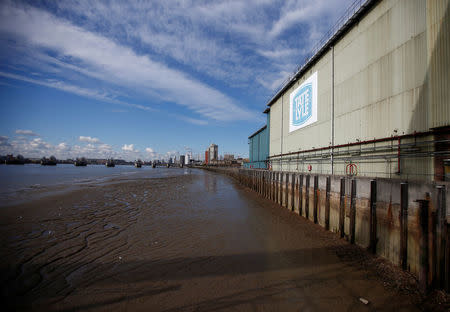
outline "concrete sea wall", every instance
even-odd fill
[[[329,230],[338,233],[341,237],[370,251],[413,273],[417,276],[424,291],[431,288],[439,288],[449,290],[450,268],[450,210],[447,198],[450,198],[450,184],[443,182],[435,183],[413,182],[403,183],[393,179],[372,179],[365,177],[332,176],[292,172],[282,172],[262,170],[207,168],[210,170],[230,175],[242,184],[254,190],[263,196]]]

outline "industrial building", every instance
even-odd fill
[[[339,174],[432,181],[449,180],[450,150],[450,25],[449,19],[450,0],[361,0],[354,3],[327,36],[312,51],[297,70],[281,87],[267,103],[267,128],[262,128],[249,137],[250,164],[254,168],[264,168],[265,161],[273,170],[307,172],[314,174]]]
[[[248,168],[252,168],[267,169],[269,166],[269,162],[268,158],[269,154],[269,129],[270,121],[271,120],[267,119],[268,125],[264,126],[248,137],[249,151],[249,162],[245,163],[244,167]],[[267,112],[270,110],[266,110],[266,114]]]

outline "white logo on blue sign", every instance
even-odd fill
[[[289,132],[295,131],[304,127],[311,125],[317,121],[318,110],[317,81],[317,72],[314,72],[299,86],[290,94],[289,125]]]
[[[292,123],[295,126],[299,126],[303,124],[307,121],[312,117],[312,84],[310,83],[305,85],[294,95],[292,103],[293,116]]]

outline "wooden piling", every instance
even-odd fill
[[[401,183],[400,186],[400,261],[403,270],[408,270],[408,183]]]
[[[305,215],[306,219],[309,219],[309,191],[310,179],[310,175],[306,175],[305,195]]]
[[[436,286],[441,289],[445,287],[445,280],[446,276],[444,275],[445,269],[445,243],[446,221],[446,213],[445,190],[445,186],[436,186],[437,190],[437,203],[436,207],[437,211],[437,228],[436,232],[437,236],[437,252],[436,275]]]
[[[295,188],[296,177],[294,173],[292,173],[291,178],[291,211],[295,211],[295,198],[296,186]]]
[[[276,192],[276,201],[277,205],[279,203],[279,199],[280,185],[281,174],[279,171],[277,174]]]
[[[285,207],[288,208],[289,194],[289,176],[290,176],[288,172],[286,172],[285,178],[286,176],[285,183]]]
[[[377,216],[376,212],[377,198],[377,184],[376,180],[371,180],[370,183],[370,217],[369,215],[370,221],[370,243],[369,247],[370,251],[374,254],[376,254],[377,238]]]
[[[328,230],[329,230],[330,226],[330,202],[331,184],[331,178],[332,177],[328,176],[326,178],[326,191],[325,210],[325,229]]]
[[[275,174],[272,170],[270,173],[270,198],[273,202],[274,198],[274,174]]]
[[[314,176],[314,196],[313,201],[314,199],[313,206],[313,217],[314,223],[318,224],[318,176]]]
[[[444,273],[445,279],[444,284],[444,288],[446,292],[450,292],[450,222],[449,217],[446,222],[444,237],[445,237],[445,256]]]
[[[352,179],[351,182],[351,194],[350,213],[350,243],[353,244],[355,243],[355,231],[356,211],[356,179]]]
[[[341,239],[345,234],[344,230],[344,226],[345,206],[345,178],[341,178],[340,181],[340,197],[339,216],[339,229]]]
[[[299,215],[302,216],[303,210],[303,179],[304,177],[305,176],[301,175],[299,177],[299,187],[298,185],[299,191]]]
[[[429,223],[428,212],[429,204],[428,200],[416,200],[419,204],[419,220],[420,228],[419,253],[420,251],[419,257],[420,261],[419,266],[419,286],[422,293],[426,294],[428,290],[428,284],[429,262],[429,240],[428,242],[429,234],[429,230],[428,221]]]
[[[282,172],[280,172],[280,178],[279,189],[280,187],[279,192],[279,200],[278,204],[282,206],[283,200],[283,189],[284,173]]]

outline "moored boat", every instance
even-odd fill
[[[87,166],[87,162],[86,158],[82,157],[80,158],[76,158],[75,162],[74,163],[75,166]]]
[[[23,165],[25,164],[25,160],[23,156],[21,155],[20,154],[15,157],[14,158],[13,154],[9,154],[11,155],[7,155],[5,160],[5,164],[12,165]]]
[[[115,167],[115,163],[113,159],[111,158],[109,159],[107,159],[106,164],[105,162],[106,167]]]
[[[142,166],[142,161],[139,159],[135,161],[134,166],[137,168],[141,168]]]
[[[41,160],[41,165],[46,166],[55,166],[57,165],[57,161],[55,157],[54,156],[50,156],[50,158],[43,157]]]

